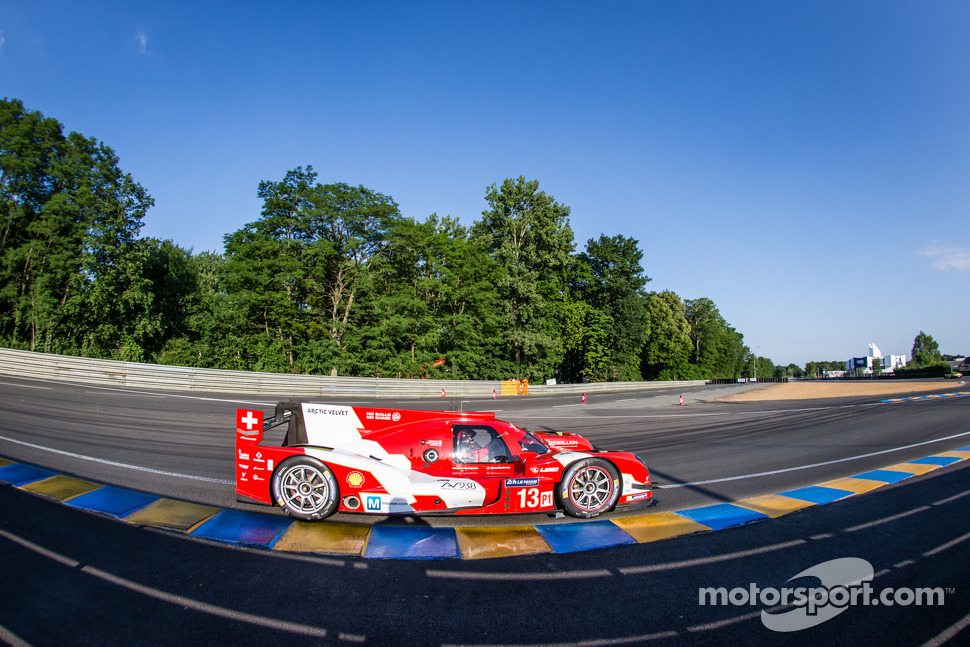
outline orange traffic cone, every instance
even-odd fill
[[[497,399],[497,393],[495,389],[493,389],[493,400]]]
[[[680,406],[684,406],[684,400],[683,395],[680,395],[680,400],[679,404]]]
[[[582,396],[582,403],[584,403],[585,404],[587,402],[586,393],[583,393]]]
[[[442,394],[442,398],[445,398],[446,396],[446,392],[444,388],[443,387],[441,392]]]

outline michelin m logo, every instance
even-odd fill
[[[380,496],[367,496],[365,499],[365,507],[367,511],[380,512],[382,508],[382,504]]]

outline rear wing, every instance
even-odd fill
[[[338,405],[285,402],[278,402],[272,417],[265,418],[262,411],[237,409],[237,443],[256,444],[262,441],[263,433],[278,426],[287,425],[283,446],[292,446],[314,444],[330,444],[322,441],[328,436],[342,436],[344,432],[351,431],[359,438],[397,426],[432,420],[449,420],[479,422],[495,420],[494,412],[453,412],[344,406]]]

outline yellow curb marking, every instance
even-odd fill
[[[511,527],[487,527],[455,528],[457,542],[463,559],[479,559],[551,552],[551,547],[532,526],[513,526]]]
[[[57,475],[20,486],[21,489],[33,492],[62,501],[66,501],[86,493],[102,488],[103,485],[64,475]]]
[[[671,512],[662,512],[654,514],[614,519],[613,523],[629,534],[641,543],[645,543],[697,532],[711,530],[708,526]]]
[[[791,497],[773,494],[769,494],[736,501],[732,504],[775,518],[799,510],[816,505],[815,503]]]
[[[321,523],[294,521],[273,546],[274,550],[290,552],[305,552],[356,555],[362,555],[365,543],[370,531],[370,526],[331,522]]]
[[[175,529],[186,531],[219,512],[221,508],[162,498],[125,517],[126,521],[142,525]]]

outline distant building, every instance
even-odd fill
[[[907,361],[905,355],[898,356],[894,355],[884,356],[880,350],[874,343],[870,343],[868,355],[864,357],[852,358],[846,362],[846,371],[851,373],[867,375],[873,374],[874,370],[874,360],[879,358],[882,374],[892,374],[895,369],[906,366]]]

